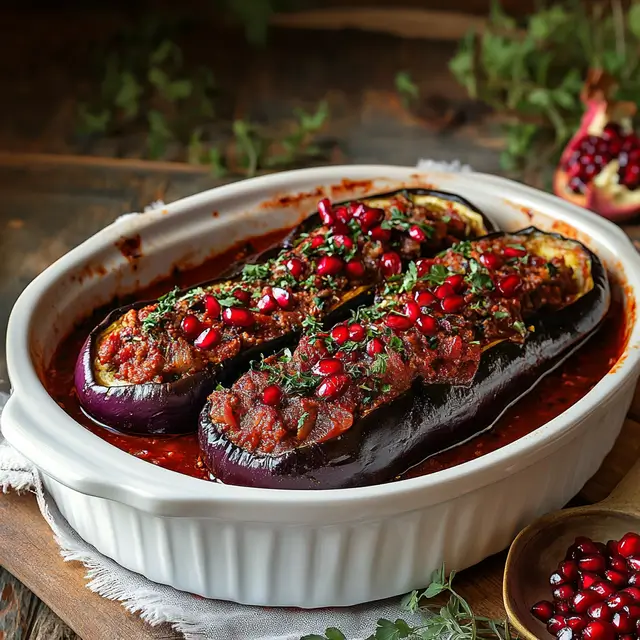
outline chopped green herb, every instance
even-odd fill
[[[388,355],[383,353],[378,353],[375,357],[374,361],[371,366],[370,371],[375,375],[383,375],[387,369]]]
[[[526,325],[521,321],[517,321],[513,323],[513,328],[521,334],[521,335],[525,336],[529,333],[528,332]]]
[[[243,303],[239,299],[232,295],[228,295],[228,296],[217,298],[219,304],[223,307],[230,307],[241,306]]]
[[[177,300],[177,296],[180,288],[176,287],[173,290],[160,297],[157,302],[155,309],[148,314],[142,323],[142,327],[145,332],[149,333],[157,329],[167,314],[173,310]]]
[[[493,317],[497,319],[501,319],[508,318],[510,317],[510,313],[503,311],[497,311],[493,313]]]
[[[428,345],[429,349],[434,350],[436,350],[438,346],[439,342],[437,336],[432,336],[429,338]]]
[[[246,264],[243,269],[242,276],[243,281],[248,282],[252,282],[266,279],[269,275],[273,266],[271,261],[261,264]]]
[[[190,290],[181,297],[178,301],[184,301],[190,304],[197,298],[205,294],[205,290],[201,287],[196,287]]]
[[[450,250],[461,255],[466,258],[471,258],[471,252],[473,248],[472,242],[467,240],[457,243],[452,246]]]
[[[309,315],[305,317],[301,324],[302,328],[309,334],[313,337],[319,333],[322,329],[322,323],[314,317]]]
[[[445,279],[449,276],[449,270],[443,265],[435,264],[431,266],[430,272],[423,278],[431,284],[435,285],[439,285],[443,283]]]
[[[382,393],[388,393],[391,389],[391,385],[387,383],[381,386],[381,389]]]
[[[547,261],[546,265],[545,265],[548,271],[550,277],[553,278],[558,275],[559,270],[558,269],[553,263]]]
[[[309,413],[305,411],[300,417],[298,420],[297,425],[297,429],[295,429],[299,432],[302,428],[304,425],[306,420],[309,416],[310,414]]]
[[[396,335],[392,335],[389,340],[389,346],[392,351],[400,352],[404,352],[405,349],[403,341]]]
[[[441,217],[441,221],[446,224],[448,224],[451,220],[452,219],[451,216],[447,215],[445,215]]]
[[[518,250],[525,251],[527,250],[525,246],[522,244],[517,243],[515,244],[508,244],[505,246]]]
[[[494,285],[492,279],[486,270],[474,259],[470,259],[469,264],[470,271],[464,279],[470,284],[472,293],[479,293],[486,290],[494,290]]]
[[[225,391],[226,389],[222,384],[218,383],[217,384],[215,388],[215,391]]]

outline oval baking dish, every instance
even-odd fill
[[[348,605],[394,595],[425,585],[432,570],[445,561],[449,568],[463,569],[506,547],[518,530],[540,514],[565,504],[597,469],[619,433],[637,381],[640,332],[634,313],[636,292],[640,287],[640,259],[623,232],[603,219],[546,194],[501,178],[477,174],[417,174],[414,169],[382,166],[345,166],[296,171],[248,180],[190,197],[144,215],[130,216],[101,231],[46,270],[25,290],[13,310],[8,329],[8,365],[14,392],[1,418],[5,437],[41,470],[45,485],[65,517],[86,540],[123,565],[156,581],[205,596],[258,605],[316,607]],[[248,236],[296,224],[323,194],[337,201],[400,188],[425,186],[461,195],[490,216],[503,230],[512,231],[531,226],[572,236],[588,245],[604,262],[625,299],[629,337],[626,350],[612,371],[574,406],[530,435],[480,458],[434,474],[393,483],[349,489],[302,491],[256,489],[205,482],[145,463],[109,445],[74,421],[50,397],[40,381],[55,348],[76,321],[118,294],[131,292],[167,273],[167,264],[197,264]],[[118,242],[139,235],[142,256],[133,265],[117,248]]]

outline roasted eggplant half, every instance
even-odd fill
[[[178,434],[197,430],[198,411],[217,383],[228,383],[241,374],[256,355],[272,353],[286,345],[294,345],[305,322],[336,322],[348,316],[352,309],[372,302],[375,285],[385,278],[397,276],[408,262],[429,255],[465,239],[481,236],[492,230],[492,224],[471,205],[454,196],[423,190],[405,190],[332,206],[328,199],[320,200],[317,212],[294,229],[283,242],[245,263],[233,266],[220,278],[183,291],[175,290],[156,301],[140,302],[114,311],[91,332],[77,360],[74,383],[82,410],[99,423],[121,431],[158,434]]]
[[[606,273],[599,259],[579,242],[531,228],[513,234],[495,233],[476,241],[460,243],[431,260],[427,271],[411,264],[404,273],[380,285],[374,305],[356,311],[352,319],[325,330],[322,326],[308,327],[294,352],[286,351],[258,362],[228,389],[216,389],[210,396],[200,416],[199,437],[203,460],[213,475],[222,482],[258,487],[293,489],[326,489],[361,486],[390,481],[428,457],[470,439],[491,428],[500,415],[595,332],[608,311],[610,296]]]

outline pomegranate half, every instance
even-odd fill
[[[579,129],[565,148],[554,176],[554,193],[563,198],[613,220],[620,221],[630,218],[640,212],[640,138],[634,133],[632,120],[638,107],[634,103],[617,101],[610,99],[616,85],[611,77],[599,70],[590,72],[583,92],[582,99],[586,107]]]

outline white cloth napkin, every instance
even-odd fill
[[[342,609],[338,608],[310,610],[253,607],[222,601],[204,599],[149,580],[141,575],[122,567],[87,543],[73,530],[58,510],[55,503],[45,491],[35,467],[0,437],[0,488],[4,491],[33,491],[43,516],[51,528],[64,560],[81,562],[87,569],[87,588],[108,599],[120,601],[129,612],[139,614],[142,619],[153,625],[169,623],[189,640],[298,640],[309,633],[323,634],[326,628],[335,627],[341,630],[349,640],[362,640],[371,636],[379,618],[395,619],[401,617],[410,622],[414,617],[400,611],[400,597]],[[468,172],[472,169],[467,165],[420,160],[417,165],[420,170]],[[0,392],[0,414],[8,396]],[[147,208],[155,208],[163,203],[154,203]]]

